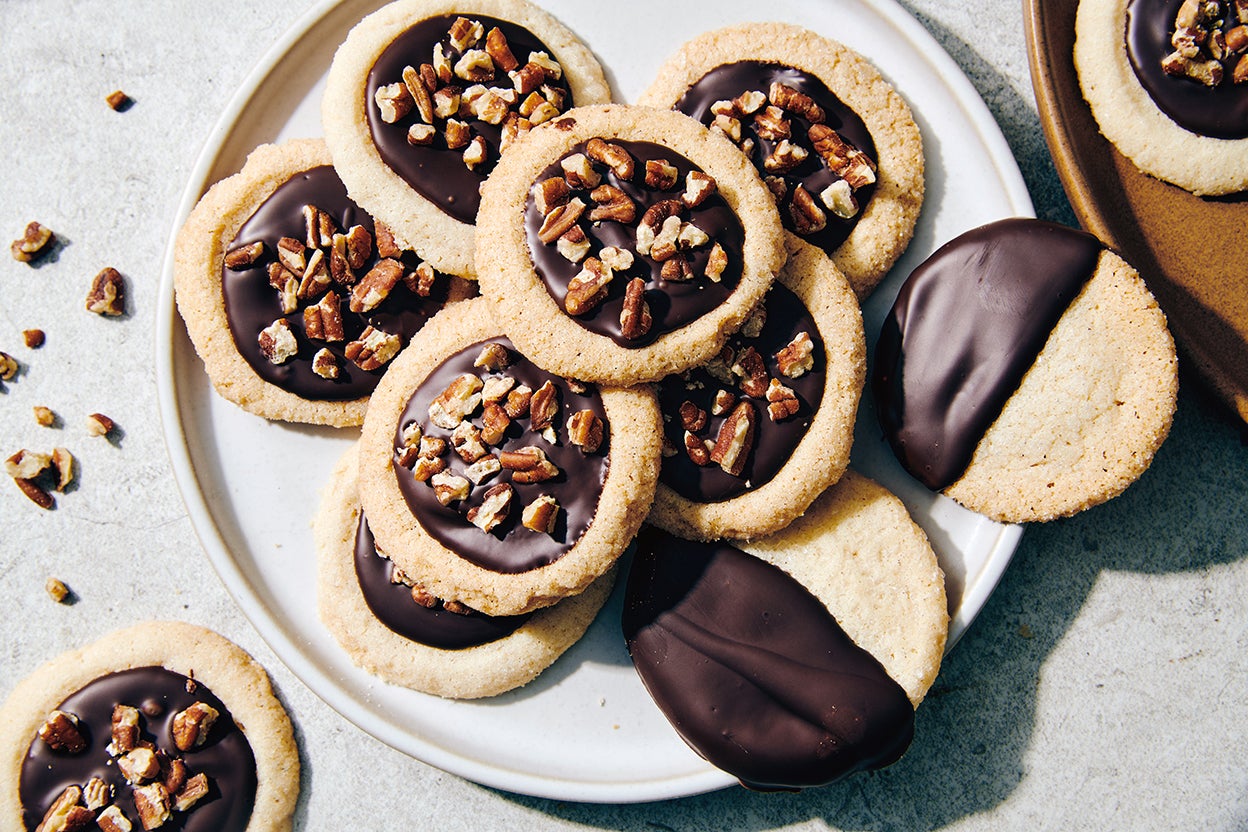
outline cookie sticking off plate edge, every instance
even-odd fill
[[[944,575],[924,531],[912,520],[903,503],[887,489],[850,469],[838,482],[815,500],[805,514],[781,531],[752,542],[734,541],[737,547],[776,566],[793,576],[822,601],[851,639],[881,662],[890,676],[903,687],[915,708],[920,704],[938,674],[947,638],[949,619]]]
[[[865,341],[860,309],[847,281],[822,251],[786,233],[789,258],[777,280],[796,294],[808,308],[818,327],[825,354],[826,383],[812,424],[784,467],[772,480],[737,497],[714,503],[698,503],[682,496],[660,481],[648,522],[679,536],[703,540],[758,537],[782,528],[805,511],[813,500],[842,476],[848,464],[858,403],[866,375]]]
[[[18,791],[18,779],[26,752],[50,710],[94,680],[121,670],[159,666],[202,682],[225,704],[238,727],[242,729],[256,759],[257,790],[248,832],[280,832],[291,829],[291,819],[299,793],[300,763],[290,720],[275,695],[265,670],[239,647],[211,630],[183,622],[159,621],[142,623],[110,634],[93,643],[50,660],[17,685],[0,710],[0,819],[8,816],[5,827],[24,829]]]
[[[1216,196],[1248,190],[1248,139],[1223,139],[1198,135],[1179,126],[1155,104],[1130,67],[1125,35],[1128,0],[1080,0],[1076,11],[1074,61],[1081,89],[1103,135],[1143,172],[1202,196]]]
[[[427,589],[437,597],[457,601],[489,615],[512,615],[548,606],[584,590],[613,565],[635,535],[650,508],[658,475],[662,434],[659,410],[653,391],[645,387],[600,390],[610,430],[610,465],[592,524],[575,546],[553,563],[521,573],[505,574],[478,567],[435,540],[414,518],[395,478],[393,436],[399,419],[413,392],[445,358],[473,344],[504,334],[490,316],[485,300],[473,299],[444,310],[433,317],[392,364],[372,396],[362,432],[360,448],[360,498],[377,542],[404,573],[425,576]]]
[[[334,55],[322,103],[322,123],[335,165],[353,200],[392,230],[398,238],[439,271],[470,279],[476,276],[473,258],[475,227],[456,220],[415,192],[380,156],[372,140],[365,109],[369,103],[364,92],[371,69],[392,40],[421,20],[444,15],[484,16],[510,21],[528,30],[551,49],[551,55],[562,67],[575,102],[589,104],[610,102],[610,88],[594,55],[572,32],[550,14],[524,0],[397,0],[369,15],[353,28]]]
[[[620,105],[577,108],[533,130],[505,155],[483,189],[477,246],[477,265],[482,295],[489,300],[493,313],[516,346],[534,362],[551,372],[588,381],[629,385],[653,381],[708,361],[740,326],[769,287],[784,258],[783,233],[774,202],[749,161],[731,142],[682,114],[666,110]],[[530,189],[548,165],[567,155],[575,145],[595,137],[662,144],[685,157],[715,179],[719,193],[744,225],[743,269],[738,285],[725,303],[695,321],[638,349],[627,349],[578,325],[549,293],[535,271],[523,220]]]
[[[1177,402],[1177,357],[1165,316],[1138,273],[1117,254],[1102,251],[1094,274],[1062,316],[1019,386],[980,441],[964,474],[943,492],[966,507],[1002,522],[1042,522],[1074,514],[1117,496],[1141,476],[1168,435]],[[1054,416],[1054,407],[1065,408]]]
[[[487,644],[456,650],[445,650],[415,642],[391,630],[371,612],[360,588],[354,565],[355,538],[360,516],[357,446],[353,445],[339,460],[323,493],[320,509],[312,522],[318,555],[318,610],[322,622],[357,665],[389,682],[447,698],[467,699],[493,696],[524,685],[537,677],[584,634],[610,593],[615,577],[614,569],[593,583],[582,593],[535,613],[532,618],[512,634]]]
[[[797,26],[778,23],[754,23],[709,31],[686,43],[661,66],[652,85],[639,96],[638,105],[672,108],[692,85],[717,66],[745,61],[756,61],[786,65],[817,77],[843,102],[863,120],[871,134],[878,156],[878,181],[875,192],[848,239],[831,255],[836,266],[845,274],[860,300],[870,294],[909,245],[924,199],[924,155],[921,135],[908,105],[867,59],[848,47]]]

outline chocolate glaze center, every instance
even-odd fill
[[[130,797],[131,789],[112,757],[105,750],[111,740],[111,717],[114,705],[125,704],[140,709],[141,738],[151,741],[172,757],[182,757],[191,776],[202,772],[210,779],[211,791],[186,813],[174,812],[171,820],[160,828],[172,832],[241,832],[247,827],[253,810],[257,781],[255,758],[246,738],[234,723],[227,708],[204,684],[197,682],[194,693],[187,693],[187,677],[158,666],[119,671],[96,679],[59,704],[57,709],[77,716],[88,749],[76,755],[55,751],[36,737],[22,762],[19,791],[27,830],[35,830],[47,809],[68,785],[84,786],[94,775],[114,787],[114,802],[138,830],[142,828]],[[205,745],[185,752],[178,751],[172,740],[172,724],[175,714],[197,702],[205,702],[220,713]]]
[[[882,428],[902,465],[931,490],[942,490],[957,480],[969,464],[978,443],[1039,355],[1053,328],[1095,270],[1102,246],[1093,236],[1055,224],[1029,219],[1006,219],[969,231],[945,245],[911,273],[884,323],[876,351],[872,382]]]

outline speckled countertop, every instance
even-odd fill
[[[306,0],[117,3],[92,0],[5,0],[0,5],[0,232],[15,238],[35,218],[57,231],[65,244],[38,269],[0,260],[0,348],[21,361],[22,373],[0,387],[0,451],[65,445],[80,459],[80,481],[54,512],[39,511],[13,486],[0,484],[1,697],[42,661],[110,630],[147,618],[178,618],[210,626],[238,642],[266,665],[295,723],[305,773],[296,826],[308,830],[407,828],[468,829],[771,830],[1248,828],[1248,536],[1248,460],[1243,427],[1186,375],[1173,433],[1142,480],[1112,503],[1069,520],[1029,529],[1000,586],[945,666],[918,715],[916,740],[904,759],[890,769],[798,795],[762,795],[734,789],[669,802],[614,806],[575,804],[508,794],[459,779],[393,751],[334,713],[287,670],[232,601],[202,551],[174,483],[160,428],[153,356],[158,287],[167,235],[192,165],[231,95],[262,54],[311,4]],[[1029,79],[1020,3],[908,0],[904,4],[953,56],[986,101],[1016,156],[1040,217],[1074,223],[1043,141]],[[89,279],[107,264],[127,275],[130,313],[120,320],[98,318],[81,309]],[[98,410],[120,427],[112,442],[86,435],[82,419]],[[70,585],[77,602],[58,606],[43,591],[51,574]],[[120,86],[137,101],[127,113],[110,111],[103,97]],[[34,423],[33,406],[49,406],[61,419],[51,430]],[[20,334],[31,327],[47,330],[45,347],[25,349]]]

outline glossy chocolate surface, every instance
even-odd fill
[[[558,444],[552,444],[530,430],[528,416],[512,420],[501,446],[488,447],[492,454],[532,445],[540,448],[560,470],[558,477],[542,483],[512,483],[514,491],[509,519],[487,534],[466,519],[468,509],[481,503],[484,492],[494,485],[513,481],[507,469],[473,488],[467,500],[444,506],[437,501],[430,483],[417,481],[408,470],[396,462],[394,466],[397,482],[414,517],[431,536],[469,562],[498,573],[520,573],[552,563],[574,547],[593,521],[608,471],[611,428],[600,396],[593,385],[586,385],[584,394],[573,393],[566,381],[543,371],[522,357],[505,337],[467,347],[440,364],[415,391],[399,418],[394,437],[396,455],[403,446],[403,429],[412,422],[419,422],[426,436],[443,437],[447,442],[447,471],[461,475],[466,465],[450,448],[450,431],[433,425],[428,416],[429,403],[461,374],[488,375],[473,365],[485,343],[499,343],[507,348],[515,363],[499,372],[536,391],[548,380],[558,389],[560,408],[552,423],[558,434]],[[569,441],[566,423],[571,415],[585,408],[594,412],[604,422],[604,441],[599,449],[587,455]],[[561,509],[552,534],[537,533],[521,526],[521,509],[543,494],[554,496]],[[480,428],[480,409],[472,421]]]
[[[320,166],[298,174],[278,188],[242,226],[227,250],[262,240],[266,255],[252,267],[241,271],[222,269],[222,286],[228,323],[238,351],[261,379],[308,400],[347,401],[370,395],[385,369],[366,372],[344,357],[344,347],[370,325],[393,334],[399,334],[404,344],[446,302],[447,278],[440,276],[430,297],[416,296],[400,281],[384,301],[369,313],[357,314],[348,310],[349,289],[333,284],[331,288],[342,298],[341,312],[346,339],[340,343],[311,340],[304,333],[302,310],[283,315],[278,292],[270,285],[267,266],[275,260],[278,240],[286,236],[302,241],[307,237],[302,207],[310,204],[331,215],[340,232],[359,224],[373,234],[374,220],[347,197],[345,188],[331,166]],[[261,353],[257,340],[261,331],[284,316],[300,345],[297,357],[276,366]],[[340,377],[332,381],[321,377],[312,370],[312,357],[324,346],[338,359]],[[356,272],[362,277],[376,261],[375,248],[364,267]],[[419,261],[404,264],[413,269]]]
[[[172,757],[182,757],[188,769],[188,777],[203,772],[210,781],[210,792],[186,813],[174,812],[171,820],[159,828],[173,832],[243,832],[252,814],[257,783],[256,763],[248,740],[235,725],[225,705],[202,683],[195,683],[195,693],[187,693],[187,677],[158,666],[121,671],[96,679],[66,699],[56,709],[75,715],[88,746],[81,754],[57,752],[36,737],[21,765],[20,795],[27,830],[35,830],[47,809],[68,785],[84,786],[94,775],[114,787],[114,801],[138,830],[142,828],[131,796],[131,789],[112,757],[105,750],[111,741],[111,718],[114,705],[127,704],[140,710],[141,740],[151,741]],[[171,727],[175,715],[198,701],[214,707],[220,714],[204,746],[181,753],[173,743]]]
[[[1006,219],[971,230],[943,246],[909,276],[884,323],[876,351],[872,383],[882,428],[904,468],[934,491],[956,482],[969,464],[978,443],[1036,359],[1054,326],[1094,272],[1102,247],[1091,235],[1055,224],[1029,219]]]
[[[825,784],[857,770],[886,766],[901,757],[913,736],[914,712],[906,694],[872,655],[854,645],[822,603],[803,586],[781,570],[723,543],[693,543],[648,527],[641,535],[629,576],[622,626],[634,664],[650,694],[685,741],[708,761],[739,778],[745,786],[762,790],[785,790]]]
[[[529,615],[493,617],[474,611],[464,614],[449,612],[441,607],[429,608],[414,602],[409,586],[392,581],[395,569],[391,561],[378,553],[371,531],[362,513],[357,531],[354,553],[355,572],[367,605],[382,623],[399,635],[425,645],[448,650],[458,650],[485,644],[510,635],[528,620]]]
[[[415,110],[391,125],[383,121],[374,102],[377,89],[401,81],[404,68],[430,62],[434,45],[440,42],[452,56],[448,31],[459,14],[428,18],[407,29],[386,47],[370,71],[366,89],[366,110],[370,132],[378,152],[384,162],[415,190],[452,218],[468,224],[474,224],[480,201],[479,189],[498,161],[501,125],[493,125],[469,116],[461,118],[470,124],[473,135],[483,136],[489,148],[488,161],[470,170],[462,160],[463,149],[448,149],[442,134],[443,119],[435,119],[439,132],[431,146],[413,146],[407,142],[408,127],[420,119]],[[474,15],[470,18],[481,23],[486,32],[496,26],[503,32],[514,55],[523,65],[531,51],[545,52],[557,60],[551,50],[526,29],[506,21]],[[564,110],[576,106],[565,79],[547,82],[567,93]],[[513,89],[512,80],[500,72],[495,80],[485,85]],[[455,84],[464,89],[470,83],[456,77]]]
[[[608,245],[634,253],[634,265],[625,272],[617,272],[610,283],[607,298],[590,312],[571,318],[588,331],[611,338],[617,344],[626,348],[641,347],[700,318],[723,303],[732,294],[742,273],[743,225],[722,196],[717,193],[695,208],[682,213],[682,219],[702,229],[712,239],[706,245],[686,253],[696,278],[689,281],[667,281],[661,277],[662,263],[636,253],[636,228],[647,207],[664,200],[681,198],[688,172],[702,170],[676,152],[659,144],[611,139],[611,143],[624,147],[635,159],[638,172],[633,181],[625,181],[601,164],[594,167],[603,174],[602,183],[619,188],[635,201],[637,221],[627,224],[611,221],[579,223],[591,242],[591,257]],[[572,263],[559,254],[555,244],[545,245],[538,236],[544,217],[535,207],[531,192],[526,204],[525,225],[533,264],[552,298],[563,308],[569,281],[583,269],[582,263]],[[636,276],[646,280],[645,298],[654,321],[646,336],[630,341],[621,334],[620,317],[627,283]],[[679,171],[676,187],[669,191],[654,191],[644,185],[645,162],[663,158]],[[703,278],[710,250],[717,241],[728,255],[728,265],[718,283]],[[564,175],[558,159],[538,176],[537,182]],[[566,155],[585,152],[583,142]],[[582,194],[581,199],[592,209],[594,203]]]
[[[716,393],[723,388],[739,399],[745,396],[739,386],[725,384],[702,368],[664,379],[658,389],[661,410],[666,417],[664,427],[667,438],[679,451],[663,459],[659,480],[685,498],[698,502],[711,503],[730,499],[769,482],[786,463],[810,427],[823,394],[826,376],[826,359],[818,328],[802,301],[786,287],[775,282],[765,298],[766,322],[758,338],[746,338],[741,332],[730,338],[727,345],[735,354],[752,345],[766,363],[769,374],[794,391],[801,405],[795,416],[775,423],[768,416],[765,396],[753,400],[757,418],[754,447],[739,478],[731,475],[715,464],[696,466],[684,449],[684,429],[678,412],[682,403],[689,400],[707,414],[708,428],[694,435],[713,442],[726,415],[710,415]],[[774,356],[802,331],[809,335],[814,345],[813,368],[795,380],[779,373]]]
[[[825,110],[827,125],[874,161],[878,160],[874,143],[865,123],[819,79],[798,69],[777,64],[746,61],[716,67],[692,85],[675,105],[676,109],[709,125],[716,118],[710,107],[719,100],[731,100],[746,92],[755,90],[767,94],[772,82],[779,82],[809,96]],[[788,112],[785,117],[792,120],[792,140],[810,152],[808,158],[784,176],[789,185],[788,194],[799,182],[815,197],[840,177],[832,172],[813,149],[806,135],[810,123],[795,113]],[[803,239],[829,253],[835,251],[851,233],[877,186],[871,184],[854,193],[861,208],[854,218],[842,219],[827,211],[827,225],[823,230],[807,235]],[[759,137],[754,129],[752,117],[741,118],[742,136],[753,138],[756,144],[750,156],[762,176],[772,175],[763,169],[763,160],[769,156],[778,142]],[[792,219],[787,208],[792,198],[787,196],[781,206],[780,214],[786,230],[794,230]]]
[[[1225,75],[1221,85],[1210,87],[1188,78],[1167,75],[1162,68],[1162,60],[1173,51],[1171,37],[1175,30],[1175,18],[1183,0],[1133,0],[1128,4],[1126,36],[1128,57],[1137,78],[1157,106],[1180,126],[1196,134],[1225,139],[1248,138],[1248,84],[1233,84],[1230,76],[1238,56],[1224,61]],[[1227,13],[1228,27],[1238,24],[1228,22],[1235,16],[1232,11]]]

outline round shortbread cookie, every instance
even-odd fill
[[[155,783],[140,788],[158,804],[163,782],[174,786],[170,758],[182,758],[188,784],[200,773],[209,777],[207,801],[173,813],[186,832],[271,832],[289,829],[299,790],[300,762],[290,722],[263,669],[238,646],[209,630],[183,622],[147,622],[109,634],[92,644],[52,659],[18,684],[0,710],[0,809],[6,829],[32,829],[63,789],[72,786],[80,790],[67,801],[93,828],[95,816],[121,814],[137,829],[142,828],[133,795],[141,789],[127,784],[112,753],[145,739],[165,753]],[[201,748],[184,738],[185,749],[175,740],[182,711],[202,702],[219,710]],[[131,705],[139,732],[128,741],[113,729],[114,704]],[[52,721],[58,708],[80,720],[81,750],[73,751],[73,737]],[[254,799],[249,810],[244,799],[231,799],[231,787],[247,788],[246,748],[254,759]],[[23,806],[22,796],[26,789],[46,795],[47,806]],[[102,781],[92,788],[86,783],[93,775]]]
[[[592,52],[552,15],[524,0],[397,0],[377,10],[359,22],[337,50],[329,72],[322,107],[322,122],[335,165],[353,197],[439,270],[471,279],[474,275],[473,246],[478,189],[515,133],[574,106],[610,102],[610,89]],[[434,72],[418,104],[409,91],[397,120],[386,121],[375,92],[394,83],[406,89],[403,71],[409,65],[420,75],[424,63]],[[468,102],[479,89],[500,91],[481,101],[501,100],[496,109]],[[540,60],[541,79],[529,67],[532,52],[546,53],[555,65]],[[494,28],[504,33],[506,55],[487,38]],[[483,149],[484,160],[468,168],[465,151]],[[427,136],[412,145],[407,136],[414,125]],[[450,30],[460,18],[482,26]],[[525,100],[536,92],[547,106]],[[442,44],[435,59],[433,44]],[[489,73],[479,66],[488,60]]]
[[[660,417],[653,392],[647,388],[601,389],[552,376],[511,346],[491,317],[485,300],[473,300],[445,310],[434,318],[395,361],[371,400],[360,445],[360,497],[377,544],[406,575],[419,575],[431,594],[495,616],[532,611],[581,592],[608,570],[630,542],[652,504],[661,444]],[[500,348],[508,363],[504,367],[486,357]],[[492,425],[508,424],[502,438],[491,437]]]
[[[532,131],[505,156],[483,190],[477,241],[477,263],[482,295],[489,299],[494,315],[518,348],[553,373],[612,384],[649,382],[707,361],[739,326],[770,285],[783,260],[783,236],[775,206],[748,160],[730,143],[685,116],[668,111],[616,105],[578,109]]]
[[[1103,135],[1143,172],[1203,196],[1235,193],[1248,189],[1248,141],[1242,121],[1238,138],[1216,137],[1183,126],[1161,108],[1141,82],[1130,59],[1127,40],[1129,7],[1133,0],[1079,0],[1075,23],[1074,61],[1083,95],[1088,103]],[[1240,113],[1248,112],[1248,85],[1232,83],[1229,72],[1216,93],[1193,80],[1166,77],[1158,66],[1158,86],[1179,89],[1189,85],[1193,100],[1205,100],[1211,108],[1237,108]],[[1150,0],[1148,12],[1168,15],[1172,25],[1180,4]],[[1225,16],[1229,19],[1235,12],[1228,10]],[[1232,96],[1239,102],[1226,101]]]
[[[385,229],[349,200],[321,140],[294,140],[255,148],[239,172],[213,185],[192,210],[176,239],[174,269],[175,299],[192,341],[218,394],[250,412],[268,419],[341,426],[361,424],[369,394],[388,359],[443,304],[475,293],[475,285],[437,272],[395,244]]]
[[[846,276],[860,300],[873,290],[910,243],[924,197],[924,156],[921,135],[907,104],[869,61],[850,48],[800,27],[778,23],[749,23],[704,33],[685,44],[663,64],[651,86],[641,96],[637,104],[681,110],[707,124],[719,123],[727,132],[739,132],[740,140],[763,176],[783,190],[778,196],[786,229],[799,229],[793,206],[794,185],[802,182],[824,224],[820,228],[818,218],[801,220],[804,239],[824,249]],[[825,122],[866,155],[876,168],[872,177],[852,170],[840,177],[814,145],[805,100],[781,101],[778,114],[766,111],[777,104],[769,93],[773,79],[814,99],[824,112]],[[854,182],[855,202],[865,201],[865,207],[856,210],[833,206],[833,196],[821,201],[821,192],[837,181]],[[806,156],[786,171],[784,139]],[[711,110],[717,101],[740,101],[719,113]],[[757,92],[753,102],[738,96]],[[874,181],[858,184],[857,174]]]
[[[813,499],[839,479],[848,464],[857,407],[866,372],[864,331],[858,303],[845,278],[821,251],[790,234],[785,236],[790,258],[760,306],[766,313],[761,323],[752,318],[726,345],[735,351],[702,368],[664,380],[658,389],[670,454],[663,461],[656,496],[648,521],[677,535],[691,539],[752,538],[780,529],[805,511]],[[743,404],[754,424],[742,456],[728,457],[733,414]],[[760,360],[753,375],[745,373],[746,351],[752,348]],[[723,437],[719,463],[711,456]],[[741,471],[731,474],[733,459],[740,459]]]
[[[1144,472],[1169,431],[1177,396],[1177,358],[1165,317],[1137,272],[1092,236],[1039,220],[1004,220],[970,231],[940,249],[911,275],[885,323],[877,351],[873,385],[883,428],[904,466],[931,489],[941,491],[971,509],[1003,522],[1034,522],[1070,515],[1115,497]]]
[[[465,699],[492,696],[524,685],[539,675],[582,636],[606,600],[614,582],[614,570],[594,582],[582,593],[533,613],[512,626],[500,624],[499,637],[478,643],[476,633],[463,633],[455,625],[467,617],[450,611],[418,609],[408,585],[390,583],[367,590],[373,599],[367,598],[356,560],[362,557],[381,558],[375,551],[360,553],[368,538],[359,505],[357,448],[353,447],[340,458],[323,493],[321,505],[313,523],[318,555],[318,608],[321,620],[356,664],[386,681],[443,697]],[[460,638],[474,643],[461,647],[438,647],[396,630],[379,617],[372,605],[411,616],[404,629],[419,627],[418,616],[441,616],[451,619],[445,627],[438,621],[437,637],[444,643]],[[373,570],[384,576],[384,569]]]
[[[650,694],[686,742],[705,758],[758,790],[786,790],[826,784],[857,770],[885,767],[899,758],[912,741],[915,711],[937,674],[947,637],[948,617],[943,574],[923,531],[913,523],[900,500],[868,479],[848,472],[787,529],[749,544],[690,542],[650,529],[643,531],[629,577],[622,625],[633,662]]]

